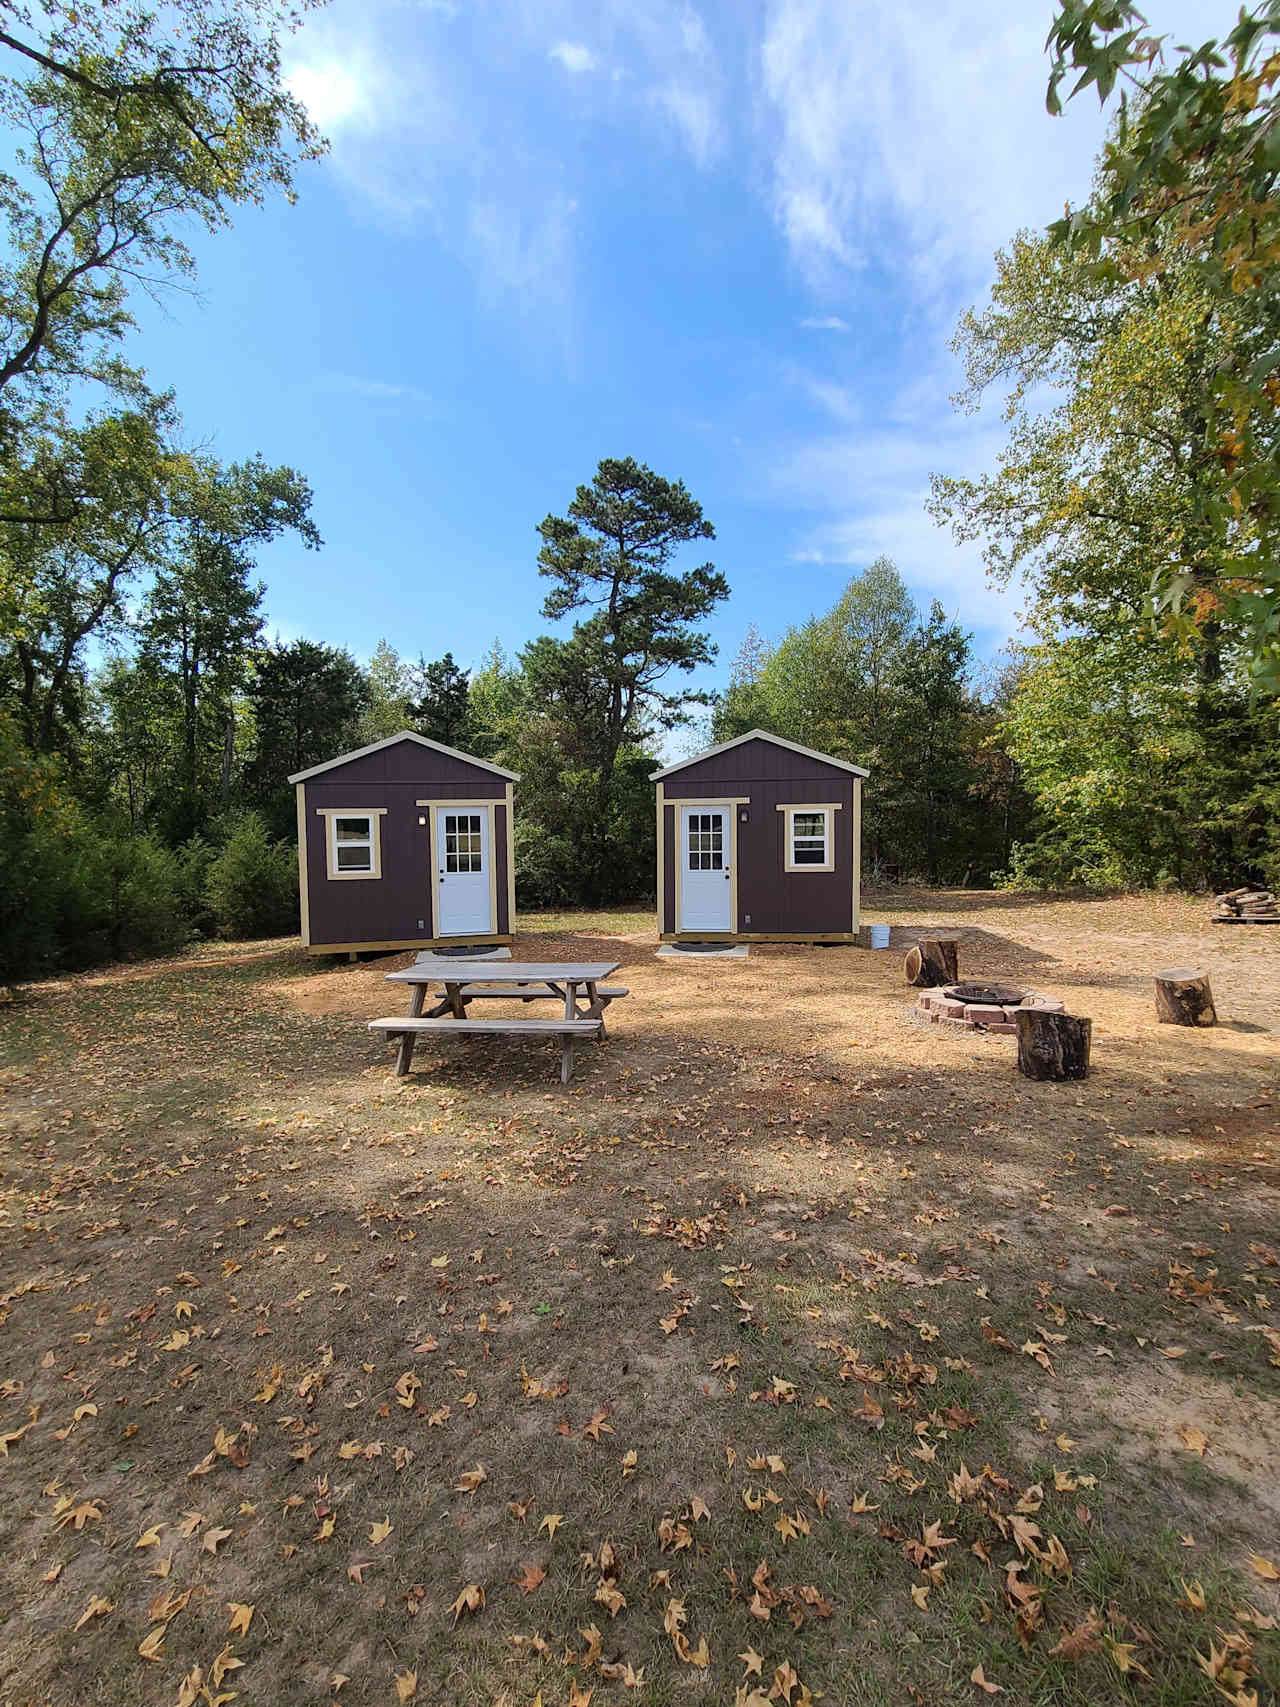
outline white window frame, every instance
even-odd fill
[[[380,821],[387,808],[365,807],[354,808],[317,808],[317,814],[325,820],[326,872],[329,881],[378,880],[382,877]],[[367,842],[370,852],[371,866],[368,870],[339,869],[338,859],[337,826],[338,819],[366,819],[369,826]]]
[[[841,809],[843,803],[800,803],[779,804],[777,810],[784,814],[784,871],[788,873],[831,873],[835,871],[835,846],[834,813]],[[796,836],[795,829],[796,814],[822,815],[824,858],[822,862],[797,862],[794,857]],[[806,842],[817,838],[805,837]]]

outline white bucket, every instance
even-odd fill
[[[869,926],[870,944],[871,949],[887,949],[890,945],[890,926],[882,924],[872,924]]]

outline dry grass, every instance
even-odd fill
[[[963,974],[1009,977],[1059,995],[1095,1019],[1095,1073],[1077,1086],[1020,1081],[1008,1040],[941,1034],[912,1020],[898,953],[766,947],[744,962],[659,962],[647,914],[526,918],[517,956],[618,958],[631,991],[565,1091],[549,1045],[422,1044],[407,1082],[359,1022],[402,1006],[381,979],[393,960],[321,967],[287,945],[118,970],[33,987],[0,1017],[5,1133],[0,1191],[1,1703],[392,1702],[415,1674],[418,1702],[728,1701],[982,1702],[975,1666],[1014,1703],[1250,1701],[1276,1687],[1278,1409],[1276,1048],[1280,942],[1207,925],[1202,902],[1171,898],[1081,903],[911,892],[876,898],[898,941],[934,926],[960,935]],[[1223,1024],[1203,1034],[1155,1025],[1150,972],[1193,961],[1209,970]],[[484,1606],[450,1611],[468,1584],[484,1589]],[[229,1605],[254,1607],[247,1631],[230,1629]]]

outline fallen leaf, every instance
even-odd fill
[[[564,1517],[560,1514],[549,1514],[542,1519],[539,1525],[539,1532],[545,1529],[549,1539],[553,1539],[557,1528],[562,1524]]]
[[[231,1615],[228,1628],[230,1633],[244,1635],[248,1633],[255,1609],[253,1605],[240,1603],[228,1603],[228,1610]]]
[[[201,1551],[216,1554],[218,1546],[232,1535],[232,1530],[228,1528],[213,1528],[206,1531],[201,1541]]]
[[[1257,1553],[1248,1555],[1248,1563],[1255,1574],[1264,1580],[1274,1582],[1280,1582],[1280,1568],[1271,1560]]]
[[[978,1663],[970,1674],[970,1680],[986,1693],[991,1695],[1003,1692],[1003,1686],[988,1681],[985,1677],[982,1665]]]
[[[536,1590],[545,1579],[546,1571],[543,1565],[537,1562],[524,1565],[522,1574],[513,1580],[526,1596]]]
[[[455,1628],[464,1612],[475,1613],[485,1607],[485,1591],[478,1585],[473,1583],[465,1586],[448,1610],[452,1613]]]
[[[137,1648],[139,1656],[149,1661],[161,1661],[165,1637],[167,1632],[167,1625],[158,1625],[147,1634]]]
[[[487,1479],[487,1475],[483,1465],[478,1463],[475,1469],[461,1474],[455,1486],[456,1491],[468,1493],[474,1493]]]
[[[388,1517],[383,1519],[375,1522],[371,1525],[369,1533],[369,1540],[371,1544],[377,1546],[386,1540],[394,1529]]]
[[[418,1675],[416,1670],[407,1670],[396,1675],[395,1680],[396,1697],[399,1703],[406,1703],[413,1699],[417,1693]]]
[[[1198,1429],[1185,1423],[1178,1426],[1177,1434],[1185,1449],[1203,1456],[1209,1444],[1207,1437]]]
[[[104,1616],[114,1610],[114,1603],[101,1596],[94,1595],[90,1599],[85,1610],[77,1621],[74,1627],[77,1631],[92,1619]]]

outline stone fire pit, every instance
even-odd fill
[[[916,1005],[917,1013],[931,1022],[969,1030],[980,1029],[1007,1035],[1015,1034],[1014,1012],[1021,1006],[1057,1012],[1064,1011],[1064,1002],[1037,992],[1005,984],[963,981],[954,984],[921,992]]]

